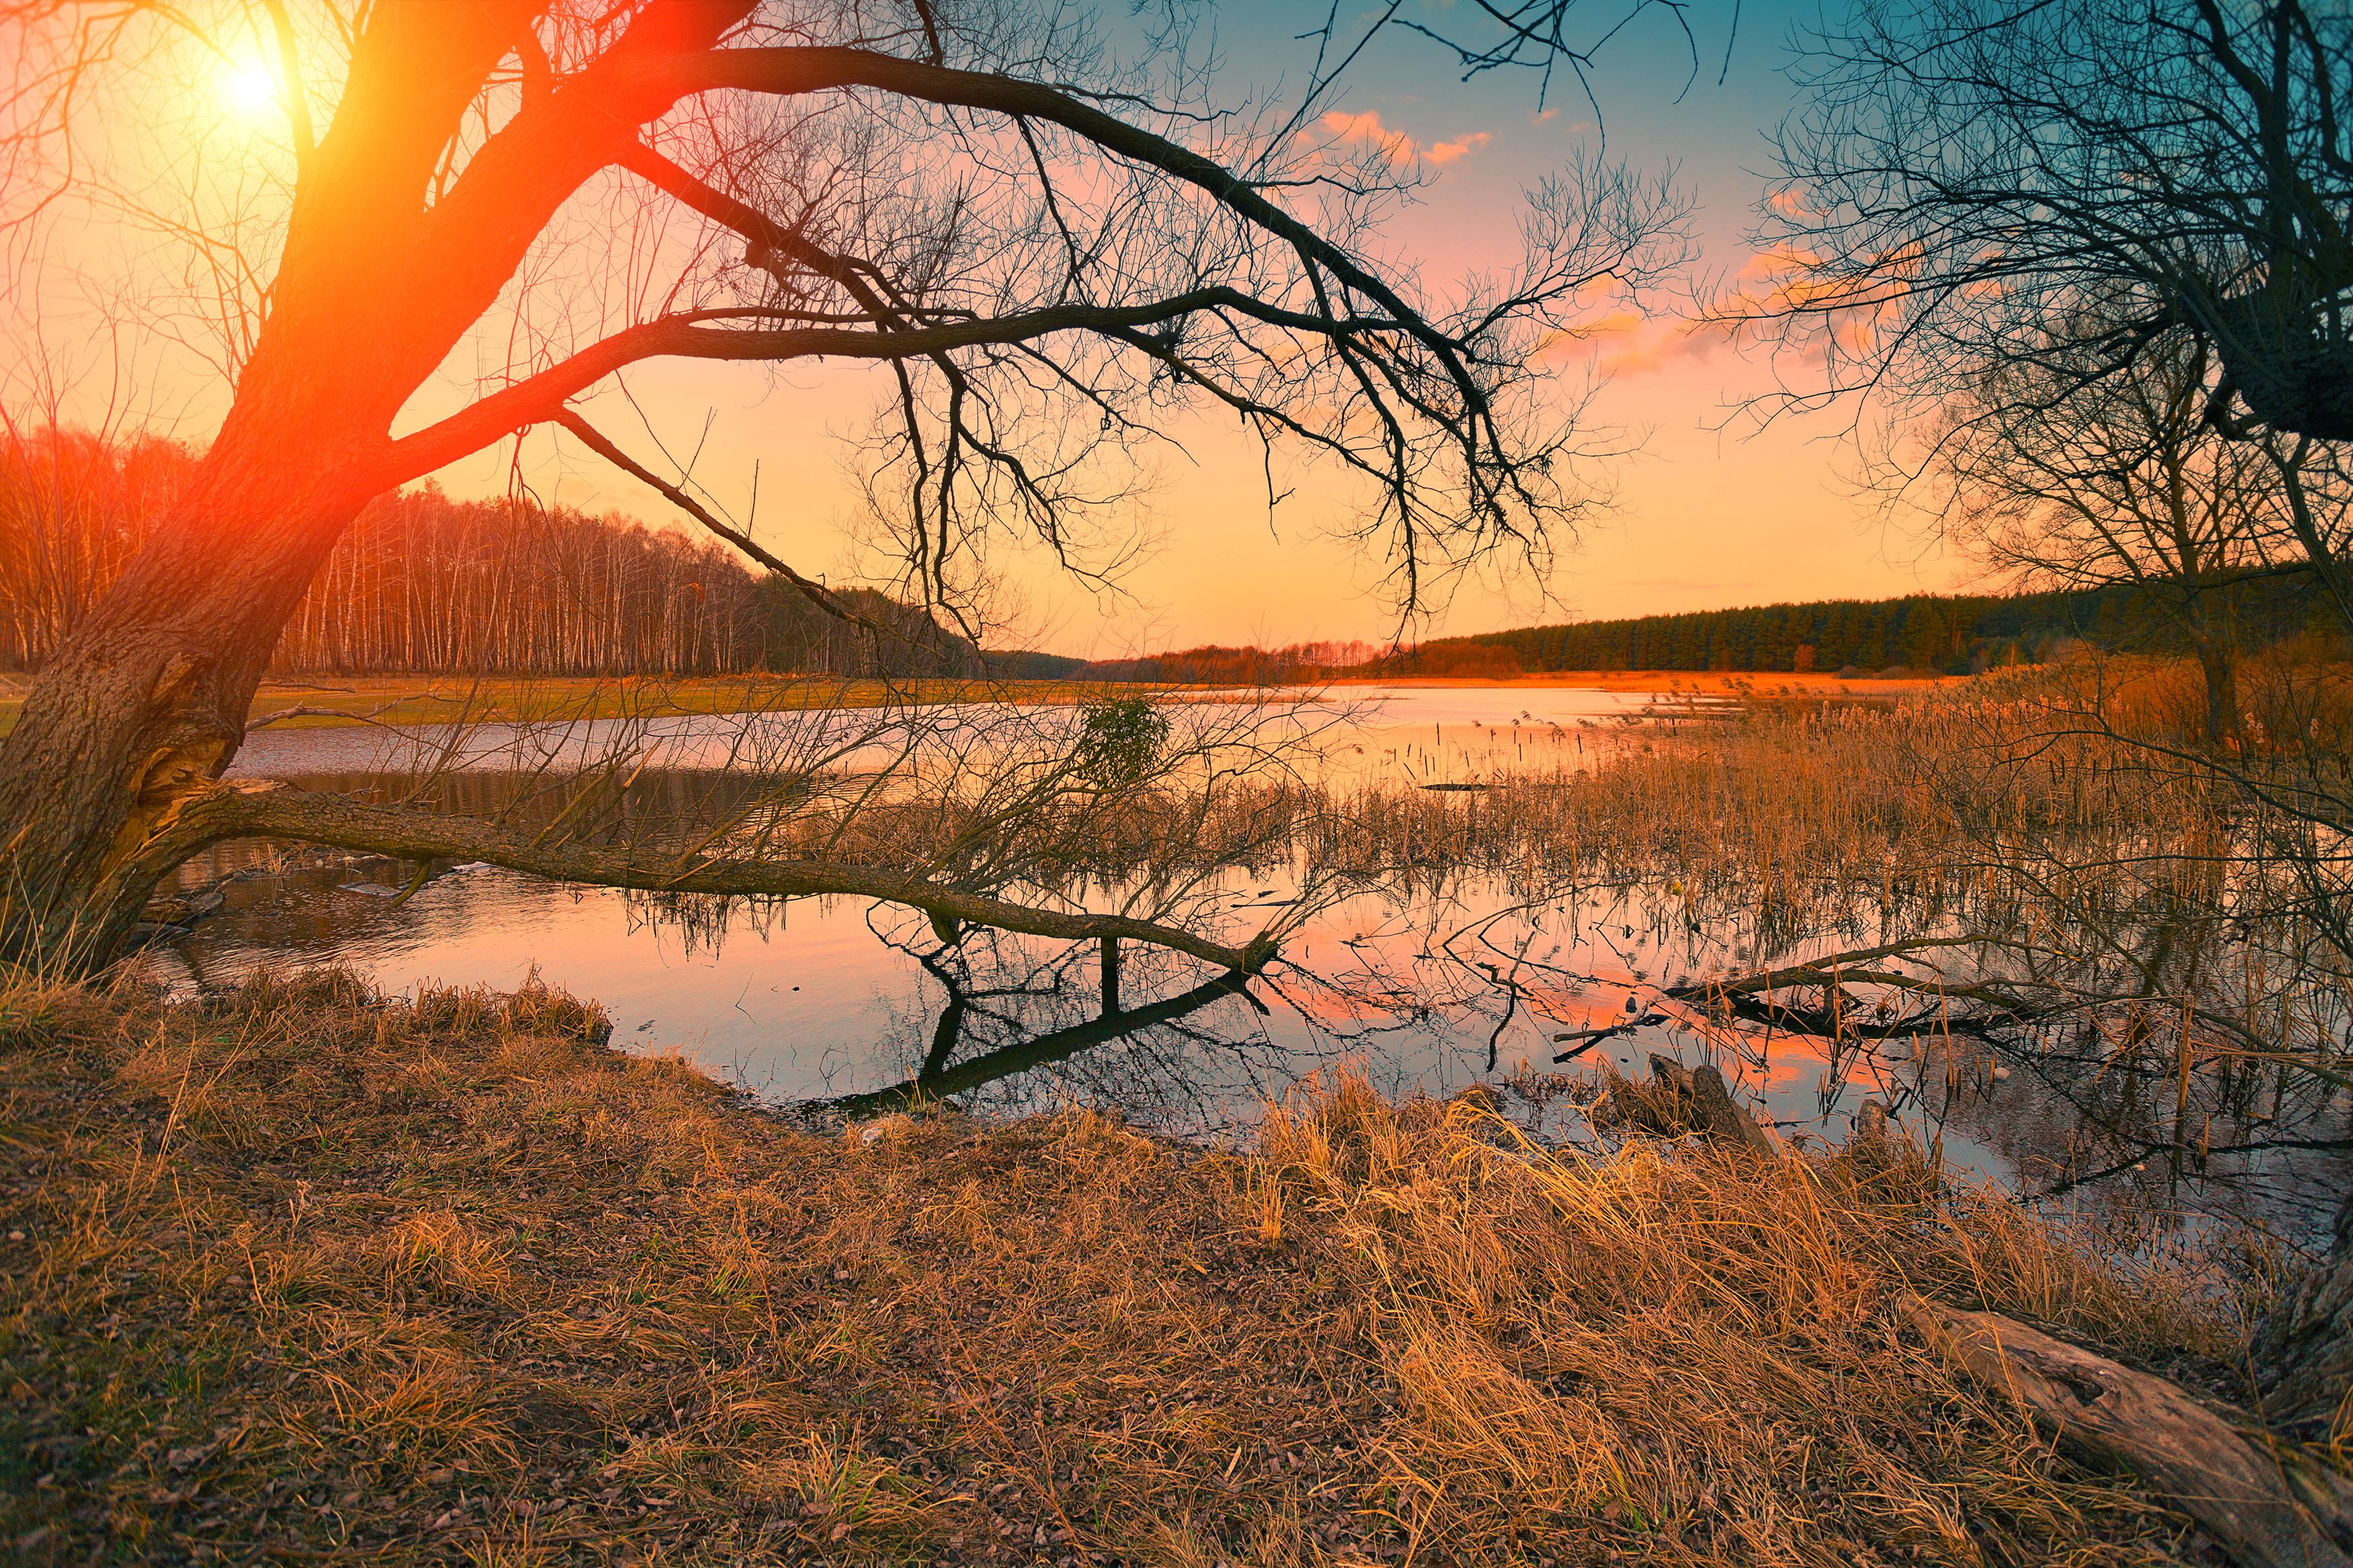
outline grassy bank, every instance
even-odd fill
[[[1733,671],[1609,670],[1558,671],[1493,678],[1415,676],[1335,681],[1342,688],[1363,684],[1423,689],[1594,689],[1641,693],[1774,697],[1912,696],[1962,684],[1969,678],[1930,675],[1841,677],[1834,673],[1780,670]]]
[[[390,1003],[333,975],[262,984],[199,1005],[18,983],[0,994],[0,1197],[11,1265],[0,1285],[0,1544],[21,1561],[872,1562],[1210,1563],[1714,1562],[2147,1563],[2189,1550],[2175,1522],[2121,1483],[2073,1472],[2005,1404],[1958,1383],[1889,1315],[1898,1285],[2021,1314],[2179,1373],[2229,1359],[2234,1331],[2163,1278],[2124,1279],[1998,1204],[1935,1194],[1916,1166],[1827,1156],[1743,1166],[1736,1156],[1641,1143],[1600,1163],[1533,1151],[1478,1100],[1389,1106],[1349,1082],[1271,1116],[1257,1149],[1231,1154],[1176,1150],[1082,1112],[990,1131],[949,1114],[813,1132],[760,1112],[685,1067],[607,1049],[593,1012],[557,995],[445,993]]]

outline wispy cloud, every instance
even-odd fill
[[[1450,139],[1425,145],[1407,132],[1388,125],[1377,110],[1352,112],[1334,109],[1321,117],[1320,124],[1335,142],[1370,145],[1393,165],[1405,169],[1425,163],[1442,167],[1475,153],[1494,140],[1493,132],[1472,131]]]
[[[1579,320],[1553,332],[1536,348],[1537,358],[1564,363],[1583,358],[1602,374],[1614,378],[1635,377],[1711,358],[1736,339],[1736,324],[1697,318],[1658,314],[1637,308],[1622,289],[1607,283],[1596,287],[1583,302],[1588,308]]]
[[[1493,139],[1491,132],[1478,130],[1457,138],[1434,143],[1428,148],[1427,156],[1431,163],[1442,165],[1451,163],[1484,146]]]

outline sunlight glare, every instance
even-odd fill
[[[272,117],[280,109],[278,85],[272,74],[259,62],[250,60],[226,65],[217,81],[217,95],[223,107],[234,117],[248,122],[258,122]]]

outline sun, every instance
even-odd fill
[[[278,81],[269,70],[256,60],[225,62],[216,80],[216,94],[222,107],[233,117],[253,124],[268,121],[281,111]]]

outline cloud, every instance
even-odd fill
[[[1377,111],[1349,112],[1334,109],[1322,116],[1320,122],[1335,142],[1366,143],[1378,147],[1393,163],[1411,163],[1418,155],[1418,145],[1408,133],[1386,126]]]
[[[1428,149],[1427,155],[1430,161],[1440,165],[1450,163],[1484,146],[1493,139],[1491,132],[1480,130],[1451,140],[1434,143]]]
[[[1633,377],[1664,370],[1678,363],[1701,362],[1735,341],[1736,334],[1725,323],[1674,317],[1663,318],[1619,303],[1546,334],[1535,347],[1531,358],[1559,363],[1589,358],[1599,373],[1612,378]]]
[[[1387,125],[1377,110],[1352,112],[1334,109],[1322,116],[1319,123],[1335,142],[1366,145],[1377,150],[1390,164],[1404,169],[1424,162],[1442,167],[1478,151],[1494,140],[1493,132],[1474,131],[1425,146],[1407,132]]]
[[[1551,333],[1536,347],[1535,356],[1559,363],[1588,354],[1600,374],[1625,380],[1694,364],[1760,343],[1799,348],[1811,359],[1868,357],[1901,314],[1900,280],[1911,268],[1905,252],[1892,253],[1882,268],[1864,279],[1826,271],[1821,255],[1800,247],[1781,245],[1751,253],[1703,313],[1665,317],[1640,310],[1613,292],[1599,289],[1584,300],[1588,314]]]
[[[1865,358],[1876,350],[1883,332],[1901,320],[1905,280],[1917,268],[1916,247],[1887,253],[1866,269],[1826,266],[1823,256],[1799,246],[1780,246],[1756,252],[1739,268],[1733,287],[1715,298],[1705,318],[1691,320],[1680,329],[1688,342],[1675,357],[1704,352],[1699,345],[1774,338],[1824,364],[1835,357]],[[1653,365],[1636,362],[1628,366],[1634,374]]]
[[[1796,313],[1825,317],[1880,313],[1890,293],[1879,277],[1860,277],[1846,268],[1826,269],[1821,255],[1801,247],[1781,246],[1757,252],[1738,269],[1736,287],[1717,300],[1713,314],[1757,319],[1781,318]],[[1886,279],[1900,278],[1905,268],[1894,266],[1884,272]]]
[[[1738,341],[1738,324],[1701,318],[1675,318],[1645,321],[1642,328],[1626,337],[1619,347],[1603,352],[1599,365],[1600,373],[1614,379],[1627,379],[1704,362]]]

